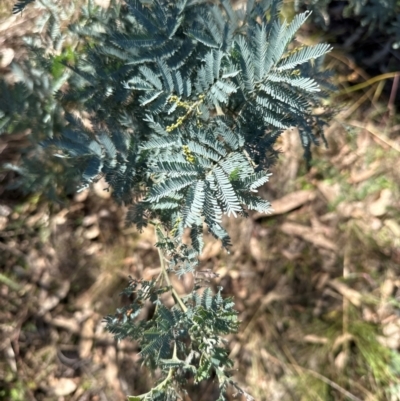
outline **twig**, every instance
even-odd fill
[[[165,280],[167,284],[171,289],[172,295],[176,303],[179,305],[183,312],[187,312],[187,308],[184,304],[179,295],[176,291],[171,282],[169,278],[167,270],[166,270],[164,257],[161,249],[157,248],[159,256],[162,273]],[[159,239],[156,230],[157,242]]]
[[[376,76],[366,81],[361,83],[344,89],[338,92],[337,95],[341,95],[346,94],[360,90],[372,85],[373,84],[380,81],[392,78],[394,78],[398,76],[399,72],[395,72],[391,73],[387,73]]]
[[[345,109],[344,111],[340,113],[340,117],[344,119],[354,114],[354,113],[361,105],[363,103],[368,99],[370,98],[370,96],[375,89],[372,87],[352,105],[349,109]]]
[[[315,371],[301,366],[297,364],[288,348],[284,345],[283,350],[286,356],[291,362],[289,365],[292,365],[296,371],[300,370],[305,371],[311,375],[322,381],[338,391],[343,394],[350,399],[354,401],[363,401],[333,381],[319,373]]]
[[[292,367],[300,376],[300,371],[304,371],[327,384],[341,393],[353,401],[363,401],[363,400],[354,395],[333,381],[319,373],[307,368],[298,365],[296,361],[288,348],[283,344],[282,349],[286,357],[291,363],[287,363],[277,358],[273,357],[277,362],[283,366],[287,366]],[[278,335],[273,325],[271,332],[277,339]]]
[[[310,369],[305,368],[298,365],[297,366],[298,368],[306,372],[327,384],[338,391],[344,395],[348,398],[354,401],[363,401],[363,400],[354,395],[333,381],[319,373]]]
[[[356,65],[356,63],[347,57],[337,52],[330,52],[330,57],[334,58],[339,61],[346,65],[360,76],[364,78],[365,80],[369,80],[370,78],[368,74],[362,69]]]
[[[397,92],[399,83],[400,72],[398,72],[395,77],[393,83],[391,91],[390,98],[388,104],[388,109],[391,116],[394,112],[394,105]]]
[[[21,288],[21,286],[20,286],[12,280],[6,276],[4,274],[0,273],[0,283],[2,283],[6,285],[10,288],[15,291],[19,291]]]
[[[393,149],[398,152],[400,152],[400,147],[395,143],[389,140],[382,137],[370,124],[364,125],[356,121],[349,121],[351,122],[346,122],[346,124],[359,128],[364,129],[370,133],[380,141],[387,145]]]

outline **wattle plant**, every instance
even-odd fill
[[[61,34],[62,20],[58,18],[65,10],[49,1],[41,1],[49,10],[53,44],[58,41],[51,51],[43,51],[43,43],[30,44],[37,56],[32,62],[42,71],[54,93],[46,113],[47,134],[40,139],[42,146],[55,148],[57,156],[65,158],[81,173],[81,190],[103,176],[117,201],[129,205],[128,222],[141,229],[151,224],[155,228],[161,268],[159,276],[148,281],[132,279],[124,293],[134,301],[104,319],[108,330],[119,340],[126,338],[138,341],[143,362],[153,371],[161,372],[162,378],[147,394],[128,396],[130,400],[175,400],[181,397],[189,380],[197,383],[214,377],[218,380],[220,392],[219,400],[224,400],[229,385],[249,400],[253,399],[232,379],[231,363],[222,337],[237,330],[238,322],[233,300],[224,298],[221,286],[215,294],[195,279],[192,293],[180,296],[171,284],[170,275],[197,274],[203,245],[203,231],[208,230],[228,251],[232,243],[222,223],[222,216],[247,216],[248,211],[269,212],[270,203],[257,195],[257,189],[267,182],[270,175],[268,168],[278,156],[273,145],[286,128],[297,128],[308,160],[312,143],[317,144],[325,121],[324,115],[314,115],[327,85],[328,74],[321,71],[323,57],[331,48],[325,44],[297,47],[291,44],[296,32],[309,16],[307,12],[298,15],[289,23],[280,19],[281,0],[248,0],[244,7],[234,10],[228,0],[221,0],[218,4],[201,0],[112,1],[106,10],[89,1],[83,8],[79,18]],[[25,105],[16,117],[8,102],[0,117],[4,127],[16,128],[10,122],[24,117],[35,103],[35,85],[25,88],[23,82],[7,88],[11,95],[18,89],[17,106],[23,98]],[[149,304],[156,306],[152,318],[143,321],[141,311]],[[172,295],[176,305],[169,309],[164,302],[167,293]],[[22,11],[31,0],[23,0],[15,5],[15,12]],[[185,230],[190,230],[191,245],[181,241]]]

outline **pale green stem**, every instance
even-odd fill
[[[160,383],[150,391],[146,393],[140,395],[134,396],[128,396],[128,401],[136,401],[142,399],[143,399],[148,395],[149,395],[156,390],[161,389],[166,385],[167,385],[170,380],[171,380],[173,376],[174,370],[173,368],[170,368],[167,377]]]
[[[20,285],[19,285],[5,275],[1,273],[0,274],[0,282],[1,282],[6,285],[10,288],[14,290],[14,291],[18,291],[21,289]]]
[[[159,255],[159,256],[161,267],[162,272],[165,280],[167,284],[171,289],[171,291],[175,301],[176,302],[178,303],[183,312],[187,312],[187,308],[184,304],[179,295],[176,291],[174,287],[173,287],[169,278],[167,270],[166,270],[164,258],[161,249],[157,248]]]

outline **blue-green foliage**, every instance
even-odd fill
[[[39,112],[34,104],[35,83],[31,84],[26,70],[22,69],[27,78],[7,92],[10,101],[0,103],[0,124],[10,130],[22,106],[25,113],[47,113],[46,135],[40,136],[41,144],[67,160],[80,170],[81,189],[104,176],[116,199],[129,205],[128,221],[141,229],[150,223],[156,226],[162,273],[155,281],[133,281],[125,293],[135,299],[131,305],[106,318],[108,330],[119,339],[127,337],[139,341],[144,361],[153,369],[160,368],[164,379],[148,393],[130,400],[176,399],[189,373],[198,381],[209,378],[214,371],[219,379],[222,400],[228,383],[251,400],[228,376],[231,365],[220,336],[236,331],[237,321],[232,300],[222,299],[221,290],[213,296],[208,288],[200,296],[198,282],[193,292],[181,301],[170,285],[168,273],[173,272],[180,276],[189,273],[197,274],[198,259],[203,247],[203,226],[228,249],[232,243],[222,224],[222,216],[246,216],[248,210],[268,213],[271,204],[257,195],[257,190],[269,180],[268,168],[276,157],[275,142],[284,130],[293,126],[298,128],[307,158],[312,143],[317,143],[325,120],[313,114],[326,85],[326,74],[321,72],[322,56],[331,49],[326,45],[289,49],[297,31],[309,16],[307,12],[296,16],[292,22],[281,21],[279,15],[282,2],[278,0],[248,0],[245,9],[234,10],[228,0],[222,0],[217,4],[201,0],[139,0],[113,1],[108,9],[102,9],[89,0],[78,19],[70,25],[68,35],[61,30],[55,6],[51,9],[45,24],[54,49],[50,56],[39,46],[32,46],[37,66],[41,68],[41,82],[53,96],[42,96],[50,108]],[[147,321],[140,318],[145,302],[155,305],[154,317]],[[163,293],[171,293],[177,303],[171,310],[163,304]],[[74,44],[74,51],[60,44],[66,35]],[[181,240],[186,229],[190,230],[191,246]],[[31,122],[39,132],[42,126],[36,117]],[[28,2],[21,2],[15,6],[21,11]],[[19,105],[27,100],[26,107]]]
[[[12,10],[13,14],[15,14],[19,13],[23,11],[27,5],[35,1],[36,0],[18,0],[20,1],[16,2]]]
[[[313,60],[322,57],[331,47],[323,44],[288,52],[288,47],[298,29],[307,18],[309,13],[299,14],[290,24],[277,17],[281,5],[279,1],[249,1],[246,10],[234,11],[227,0],[218,5],[200,1],[154,1],[143,4],[139,1],[130,0],[121,4],[113,3],[108,10],[97,9],[90,3],[84,11],[91,19],[73,24],[70,28],[86,45],[75,64],[68,67],[74,72],[66,87],[56,94],[60,102],[73,104],[76,109],[86,110],[93,129],[85,129],[79,121],[70,117],[65,129],[44,143],[53,145],[75,159],[82,172],[82,189],[103,175],[113,189],[118,200],[133,204],[129,220],[143,228],[151,219],[159,219],[177,242],[186,227],[191,228],[194,248],[201,252],[201,226],[205,221],[210,232],[227,247],[231,242],[221,223],[221,215],[235,216],[246,214],[246,209],[268,212],[270,204],[253,194],[267,181],[267,169],[275,155],[273,146],[283,129],[297,125],[307,156],[312,143],[318,143],[314,128],[324,123],[312,114],[313,107],[319,104],[320,85],[324,80]]]
[[[90,1],[82,8],[82,17],[69,26],[70,35],[76,40],[74,57],[64,49],[61,56],[46,56],[43,47],[32,45],[40,68],[49,70],[51,75],[41,74],[41,85],[56,96],[42,96],[51,103],[36,115],[47,113],[42,119],[53,121],[63,115],[64,123],[47,125],[48,134],[41,144],[53,145],[81,171],[82,190],[103,175],[117,200],[132,205],[127,220],[143,229],[151,220],[159,220],[176,243],[176,253],[181,247],[180,239],[185,228],[191,228],[194,251],[201,252],[203,225],[228,248],[231,240],[221,224],[221,216],[246,215],[246,209],[268,212],[270,204],[256,195],[257,189],[268,180],[268,168],[277,155],[273,145],[284,129],[294,126],[298,127],[306,157],[310,158],[310,145],[317,142],[324,121],[313,114],[313,108],[320,105],[321,85],[325,85],[326,74],[320,72],[322,56],[331,49],[326,44],[287,50],[297,31],[309,16],[308,12],[297,15],[290,23],[280,20],[279,13],[282,3],[277,0],[248,1],[246,8],[235,11],[228,0],[223,0],[219,5],[193,0],[156,0],[149,2],[129,0],[123,3],[113,1],[108,9],[102,9]],[[61,33],[56,6],[49,6],[48,18],[43,18],[53,47],[66,35]],[[22,69],[24,86],[32,93],[38,88]],[[11,118],[6,103],[3,107],[3,125]],[[18,99],[24,96],[22,83],[13,92]],[[81,111],[80,116],[68,110]],[[82,124],[83,116],[89,124]]]
[[[168,291],[168,287],[159,288],[154,281],[148,281],[131,279],[130,285],[124,290],[122,294],[135,298],[133,302],[117,310],[116,315],[110,315],[105,318],[107,329],[119,339],[127,338],[140,341],[141,349],[140,353],[146,364],[154,369],[160,367],[169,373],[165,379],[153,388],[150,392],[137,397],[133,396],[128,398],[134,400],[155,400],[161,392],[165,398],[170,390],[171,399],[176,400],[177,394],[184,382],[180,383],[173,378],[191,374],[197,383],[209,378],[212,372],[216,372],[222,397],[229,385],[237,386],[224,369],[233,367],[220,336],[237,331],[238,325],[237,315],[232,299],[221,297],[221,287],[214,296],[208,287],[201,295],[196,291],[183,299],[184,311],[176,306],[170,309],[161,304],[156,302],[156,309],[154,318],[148,321],[140,319],[140,314],[146,302],[150,301],[154,303],[160,295]],[[253,398],[242,390],[238,389],[249,401]]]

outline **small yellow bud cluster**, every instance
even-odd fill
[[[195,158],[195,157],[187,145],[183,145],[182,147],[183,151],[184,154],[186,159],[189,163],[194,164],[196,159]]]
[[[293,55],[297,53],[307,47],[303,44],[301,44],[301,45],[294,48],[286,53],[283,57],[284,58],[286,58]]]
[[[178,217],[171,231],[170,230],[170,235],[173,237],[176,233],[180,223],[182,219],[181,217]]]
[[[170,103],[177,103],[178,108],[179,107],[182,107],[188,109],[190,108],[190,104],[187,102],[181,101],[178,96],[174,95],[171,95],[168,101]]]
[[[181,101],[178,96],[174,95],[171,95],[168,101],[170,103],[176,102],[178,107],[182,107],[186,109],[187,111],[185,115],[178,118],[176,122],[167,127],[166,128],[166,132],[170,132],[179,127],[190,114],[194,109],[196,109],[196,113],[197,115],[201,115],[201,113],[199,109],[199,105],[204,101],[205,95],[201,95],[199,96],[199,100],[191,104],[188,102]]]
[[[170,132],[177,128],[182,124],[185,119],[187,115],[183,116],[182,116],[177,119],[176,123],[173,124],[166,127],[166,132]]]

